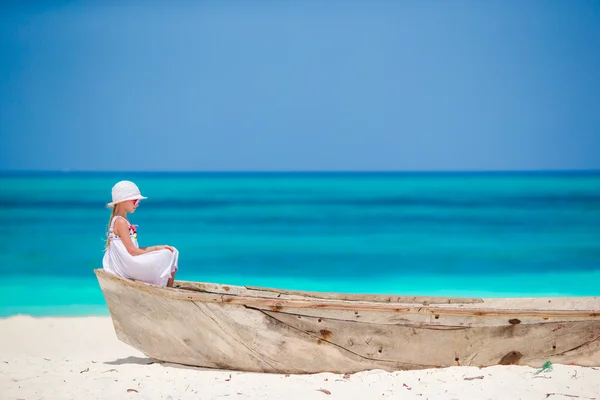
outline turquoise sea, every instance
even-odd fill
[[[109,314],[92,270],[101,267],[111,188],[119,179],[133,180],[148,198],[129,219],[138,226],[139,245],[171,244],[181,251],[178,279],[320,291],[471,296],[600,296],[600,173],[4,173],[0,175],[0,314],[65,315]]]

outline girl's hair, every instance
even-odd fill
[[[110,239],[109,234],[111,223],[116,213],[117,205],[114,205],[112,209],[111,216],[110,216],[107,228],[106,235],[106,242],[104,250],[105,252],[108,248]]]

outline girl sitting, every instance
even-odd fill
[[[135,212],[141,200],[147,198],[142,196],[138,188],[132,181],[120,181],[112,189],[112,202],[106,205],[113,210],[108,225],[107,240],[103,262],[104,271],[126,278],[163,286],[172,287],[178,266],[178,251],[174,247],[166,245],[143,247],[138,247],[136,227],[127,221],[127,214]]]

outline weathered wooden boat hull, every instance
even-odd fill
[[[325,372],[348,373],[371,369],[398,370],[467,365],[480,367],[501,364],[518,364],[539,367],[547,362],[600,367],[600,297],[531,299],[465,299],[314,293],[185,282],[178,282],[179,288],[165,288],[129,280],[96,269],[96,274],[106,300],[118,338],[152,358],[163,361],[211,368],[274,373],[312,373]]]

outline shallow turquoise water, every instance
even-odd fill
[[[600,174],[510,174],[57,174],[0,176],[0,269],[4,278],[0,283],[0,316],[22,313],[37,315],[80,315],[108,313],[92,269],[101,267],[104,233],[110,212],[103,205],[110,200],[110,188],[119,179],[133,179],[148,198],[129,220],[139,225],[138,236],[141,245],[172,244],[181,251],[179,279],[321,291],[472,296],[600,296]]]

